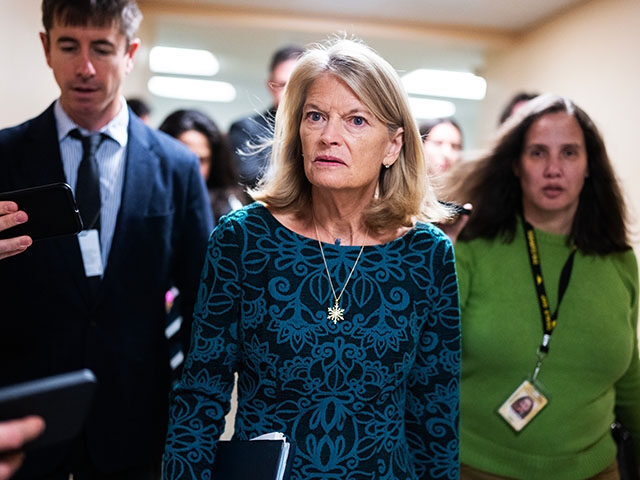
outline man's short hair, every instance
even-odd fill
[[[53,27],[55,21],[62,25],[83,26],[91,25],[101,27],[113,25],[117,26],[121,34],[125,35],[128,43],[133,39],[142,19],[142,15],[135,0],[42,0],[42,22],[47,35]]]
[[[304,52],[304,48],[297,45],[288,45],[277,50],[273,55],[271,60],[269,72],[273,72],[278,65],[286,61],[293,59],[299,59]]]

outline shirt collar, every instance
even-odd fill
[[[105,134],[117,142],[122,148],[126,145],[128,138],[128,133],[129,113],[125,99],[121,96],[121,107],[118,113],[109,123],[98,131]],[[54,105],[54,114],[57,126],[58,134],[58,140],[61,141],[68,135],[70,131],[76,128],[80,130],[83,134],[88,134],[89,132],[75,123],[67,114],[62,107],[59,98]]]

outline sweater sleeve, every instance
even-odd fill
[[[449,240],[442,240],[427,260],[431,266],[434,282],[429,316],[423,327],[417,349],[415,362],[409,377],[405,420],[408,441],[416,471],[416,479],[457,479],[459,475],[458,447],[460,336],[460,323],[458,303],[458,293],[453,250]]]
[[[621,273],[625,273],[631,301],[630,316],[629,321],[633,328],[633,352],[629,367],[623,376],[616,384],[616,416],[627,429],[632,432],[636,458],[640,460],[640,359],[638,347],[638,270],[636,256],[630,251],[624,255],[622,264],[625,268]]]
[[[211,235],[203,268],[194,315],[191,344],[180,379],[171,395],[169,426],[165,448],[163,474],[165,479],[193,479],[210,478],[216,443],[224,428],[224,418],[230,407],[230,400],[238,358],[238,348],[239,308],[241,293],[240,279],[241,239],[236,233],[233,221],[226,216]]]

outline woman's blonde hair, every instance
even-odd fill
[[[403,131],[403,145],[397,161],[389,168],[381,168],[378,192],[365,213],[365,222],[368,228],[378,232],[405,226],[412,226],[415,221],[441,221],[449,215],[448,210],[438,203],[429,182],[420,135],[408,105],[408,98],[400,80],[393,67],[370,48],[357,40],[340,38],[309,47],[299,60],[290,78],[276,115],[275,130],[269,167],[264,177],[251,194],[255,200],[262,201],[277,212],[291,212],[301,215],[311,206],[311,184],[305,176],[299,128],[308,89],[317,78],[324,74],[334,75],[345,83],[378,120],[387,126],[390,136],[402,127]]]

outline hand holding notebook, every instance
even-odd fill
[[[244,480],[248,479],[257,480],[288,480],[295,452],[295,443],[290,442],[282,433],[272,432],[255,438],[251,440],[240,440],[218,441],[215,457],[212,469],[213,479],[218,480]]]

